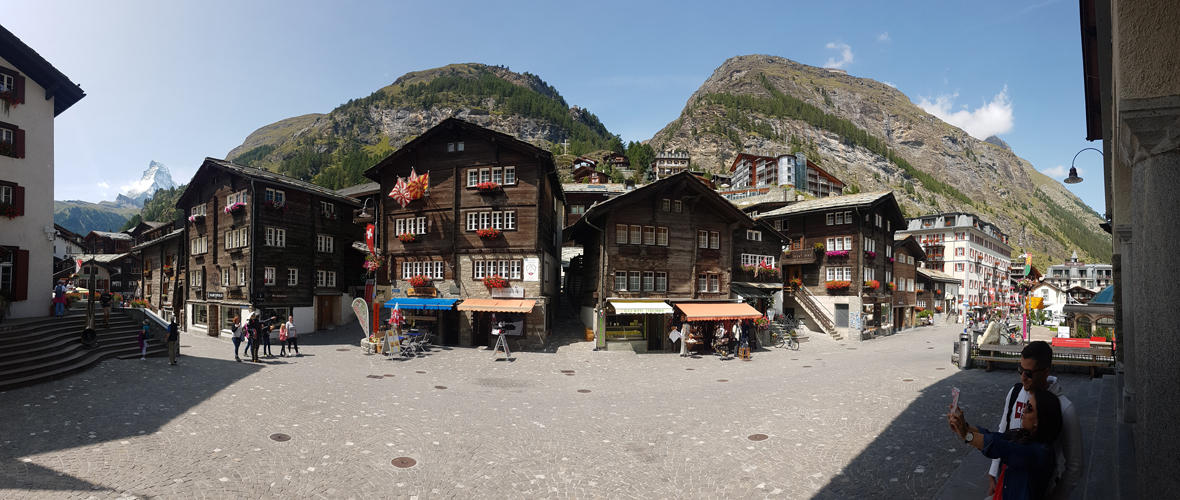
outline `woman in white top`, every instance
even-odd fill
[[[232,340],[236,350],[234,352],[236,361],[241,362],[238,352],[242,339],[244,327],[241,323],[241,319],[239,316],[235,316],[232,320],[231,326]]]
[[[286,345],[288,352],[294,352],[296,356],[301,356],[298,349],[296,328],[293,322],[293,316],[289,316],[288,320],[283,327],[286,329],[287,340]]]

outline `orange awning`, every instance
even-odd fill
[[[707,321],[753,319],[760,318],[764,316],[747,303],[678,303],[674,305],[686,315],[689,321]]]
[[[529,300],[511,299],[507,300],[501,299],[467,299],[457,306],[457,310],[464,311],[495,312],[503,312],[526,313],[531,312],[535,304],[535,300]]]

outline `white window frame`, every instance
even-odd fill
[[[628,291],[641,291],[641,279],[642,273],[639,271],[628,271]]]
[[[650,292],[654,291],[654,272],[650,271],[644,271],[642,274],[642,291]]]
[[[616,237],[615,244],[627,244],[628,242],[629,232],[628,225],[624,224],[616,224],[616,229],[615,231]]]
[[[475,187],[479,182],[479,170],[475,168],[467,169],[467,187]]]
[[[642,244],[642,226],[638,225],[630,225],[630,244],[634,245],[638,245]]]
[[[321,201],[321,213],[330,214],[335,214],[335,204],[330,202],[325,201]]]
[[[757,230],[747,230],[746,238],[750,241],[762,241],[762,232]]]
[[[285,229],[275,228],[271,228],[267,227],[265,237],[266,238],[265,245],[273,247],[285,247]]]
[[[285,193],[284,191],[271,188],[265,188],[265,201],[272,201],[278,204],[282,204],[285,203]]]
[[[643,245],[656,245],[656,227],[652,226],[644,226],[643,231]]]
[[[484,261],[480,260],[473,260],[473,279],[480,280],[484,279],[485,273]]]
[[[491,170],[491,181],[497,184],[503,185],[503,169],[499,167],[493,167]]]
[[[579,214],[585,214],[585,205],[571,205],[570,208],[570,215]]]
[[[851,224],[853,221],[852,217],[852,213],[851,211],[847,211],[845,212],[844,213],[844,218],[845,224]]]
[[[276,268],[272,267],[264,267],[264,277],[263,284],[266,286],[275,286],[275,274]]]
[[[334,237],[329,235],[317,235],[317,252],[322,253],[334,253]]]
[[[316,270],[316,287],[324,287],[326,280],[326,271],[320,270]]]
[[[615,291],[627,291],[627,279],[628,271],[615,271],[614,275],[615,279]]]
[[[230,286],[230,268],[222,268],[221,273],[221,284],[224,288]]]
[[[201,204],[191,207],[190,212],[190,216],[206,216],[206,204]]]
[[[669,228],[665,227],[658,227],[656,234],[656,244],[659,246],[669,246]]]
[[[510,263],[510,274],[509,279],[521,279],[522,275],[522,261],[518,260],[511,260]]]
[[[457,143],[457,151],[461,152],[465,150],[465,143],[464,141],[460,141],[458,142]]]
[[[673,203],[673,210],[671,210],[675,213],[682,213],[683,209],[683,204],[681,200],[674,200]]]
[[[479,216],[477,212],[469,212],[467,215],[467,232],[475,231],[479,229]]]
[[[709,293],[716,293],[720,291],[720,275],[715,273],[708,274],[709,282]]]
[[[337,271],[326,271],[326,287],[333,288],[337,286]]]
[[[667,212],[671,211],[671,200],[669,199],[662,199],[661,206],[662,211]]]
[[[491,213],[491,227],[498,230],[503,230],[503,212],[495,211]]]
[[[667,272],[655,272],[655,292],[667,292]]]
[[[238,268],[238,286],[243,286],[247,285],[247,270],[244,266]]]
[[[698,230],[698,235],[697,240],[698,248],[704,249],[708,247],[708,241],[709,237],[708,235],[708,231],[702,230]]]
[[[486,182],[490,182],[491,177],[490,172],[490,168],[482,168],[478,171],[480,171],[480,177],[481,183]]]
[[[719,249],[720,241],[720,233],[716,231],[711,231],[709,235],[709,249]]]
[[[503,168],[504,181],[503,185],[516,185],[518,181],[517,180],[515,170],[515,166],[507,166]]]
[[[287,286],[298,286],[299,282],[299,269],[295,268],[288,268]]]

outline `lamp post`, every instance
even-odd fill
[[[1102,155],[1102,151],[1095,148],[1085,148],[1076,153],[1071,163],[1071,166],[1068,177],[1064,181],[1065,183],[1072,184],[1080,183],[1084,180],[1077,175],[1077,170],[1074,164],[1078,155],[1087,150],[1093,150]]]

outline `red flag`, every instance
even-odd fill
[[[76,264],[76,269],[75,274],[81,274],[82,268],[82,258],[81,260],[80,258],[75,260]]]
[[[396,184],[390,192],[388,196],[392,198],[399,203],[403,209],[412,199],[408,189],[404,178],[399,178]]]
[[[365,236],[366,238],[366,244],[368,248],[370,254],[375,254],[375,228],[374,224],[367,224]]]

